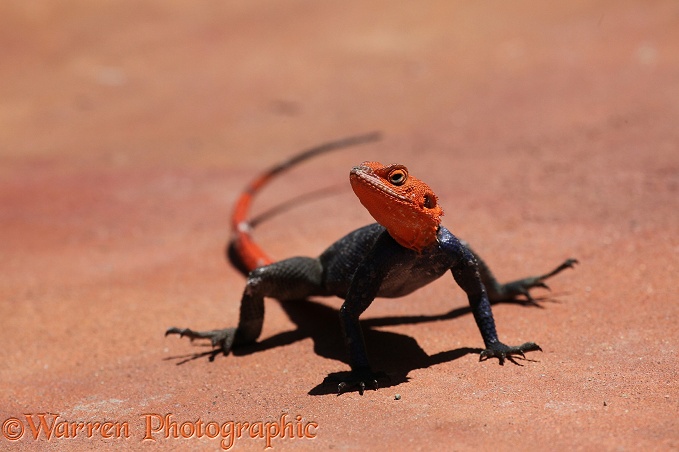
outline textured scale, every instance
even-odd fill
[[[376,162],[365,162],[351,170],[350,177],[351,186],[360,201],[377,222],[386,228],[389,233],[400,245],[418,252],[435,242],[443,213],[435,194],[427,184],[409,174],[406,166],[395,164],[386,166]]]

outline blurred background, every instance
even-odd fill
[[[181,410],[187,417],[205,415],[207,405],[221,418],[265,419],[293,406],[325,428],[315,446],[344,445],[349,430],[357,446],[402,446],[403,434],[442,444],[454,437],[461,448],[523,447],[654,449],[677,447],[676,277],[679,174],[679,2],[675,0],[513,1],[457,1],[165,0],[0,1],[0,365],[0,378],[12,391],[3,391],[0,416],[40,410],[80,419],[119,418],[145,410]],[[383,131],[383,141],[324,156],[280,178],[255,201],[257,212],[324,185],[339,187],[336,194],[299,204],[257,228],[256,239],[275,257],[316,254],[348,231],[371,221],[346,184],[349,167],[364,160],[403,163],[435,190],[446,213],[444,225],[473,244],[503,280],[550,268],[571,255],[584,263],[576,271],[559,275],[557,296],[567,301],[536,309],[502,305],[494,308],[504,338],[538,341],[546,350],[539,363],[511,369],[480,365],[472,355],[409,374],[413,379],[397,388],[410,403],[369,410],[352,398],[308,397],[306,392],[344,364],[316,355],[308,340],[260,353],[175,366],[168,358],[195,350],[188,343],[162,338],[168,326],[225,327],[237,317],[242,278],[223,261],[231,206],[246,182],[261,170],[295,152],[320,143],[373,130]],[[471,316],[451,321],[383,328],[417,343],[428,354],[481,344]],[[447,278],[406,302],[375,304],[367,316],[435,315],[467,303]],[[263,338],[295,327],[279,305],[269,304]]]

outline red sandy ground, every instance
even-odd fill
[[[278,421],[282,413],[316,438],[273,439],[273,450],[311,449],[586,450],[667,450],[679,448],[678,313],[676,292],[679,248],[679,3],[675,1],[510,2],[274,1],[184,2],[180,1],[30,2],[5,0],[0,5],[0,314],[1,448],[90,450],[108,444],[125,450],[219,449],[220,441],[191,431],[191,423],[255,422],[234,444],[235,450],[264,450],[265,439],[248,437],[262,423]],[[257,212],[323,186],[337,187],[332,193],[301,201],[257,229],[256,238],[275,257],[316,254],[349,230],[371,221],[348,188],[348,168],[365,159],[404,163],[438,192],[448,228],[473,243],[502,280],[545,271],[567,257],[578,257],[582,265],[555,278],[539,307],[505,303],[493,307],[501,338],[512,344],[534,339],[545,348],[520,366],[477,361],[481,340],[462,293],[448,276],[403,300],[376,301],[364,316],[371,357],[394,378],[390,387],[338,397],[320,385],[326,375],[348,369],[337,334],[337,300],[317,300],[284,309],[274,300],[268,301],[262,346],[234,356],[183,360],[210,349],[162,333],[172,325],[206,329],[234,325],[244,279],[223,260],[230,209],[242,186],[263,168],[304,147],[369,130],[382,130],[385,140],[318,159],[281,178],[256,201]],[[117,422],[130,437],[102,439],[102,425],[88,437],[86,424],[73,438],[34,438],[25,414],[58,413],[57,422]],[[189,439],[166,437],[162,431],[145,440],[145,414],[171,415]]]

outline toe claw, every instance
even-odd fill
[[[389,379],[388,375],[382,372],[373,372],[369,369],[360,369],[351,371],[348,376],[342,376],[342,381],[340,381],[337,387],[337,394],[340,395],[352,389],[357,389],[360,395],[364,394],[366,388],[375,390],[379,389],[378,379],[381,378]]]

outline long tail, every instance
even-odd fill
[[[233,211],[231,222],[232,232],[232,237],[228,247],[228,257],[232,264],[243,273],[246,274],[258,267],[274,262],[254,241],[251,235],[253,225],[248,215],[254,196],[275,176],[306,160],[321,154],[355,145],[379,140],[381,136],[378,131],[366,134],[342,139],[326,143],[301,152],[274,166],[257,177],[247,186],[237,201]]]

